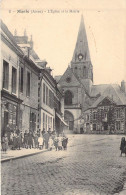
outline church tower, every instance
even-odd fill
[[[64,73],[60,78],[58,82],[58,83],[60,87],[64,92],[64,119],[67,123],[71,132],[80,132],[80,128],[82,128],[82,125],[80,120],[79,119],[83,111],[89,107],[90,98],[93,80],[93,69],[91,61],[87,38],[84,23],[83,17],[82,15],[78,34],[78,35],[76,44],[71,63],[71,66],[68,66],[68,67]]]
[[[73,56],[71,63],[71,68],[72,70],[80,81],[84,84],[87,89],[88,90],[89,90],[89,86],[93,81],[93,67],[91,61],[89,49],[88,44],[86,32],[84,22],[83,16],[81,16],[81,20],[79,30],[76,44]]]

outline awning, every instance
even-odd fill
[[[66,126],[68,126],[68,124],[62,119],[60,115],[56,112],[57,117],[59,118],[62,123]]]

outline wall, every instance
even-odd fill
[[[43,84],[48,87],[48,90],[51,90],[56,97],[56,91],[54,87],[49,82],[44,76],[41,81],[41,88],[40,93],[41,91],[40,98],[40,110],[39,115],[40,113],[39,122],[39,127],[41,130],[42,131],[44,127],[47,131],[50,127],[52,131],[54,128],[55,112],[54,108],[50,108],[49,105],[45,105],[47,104],[43,102]],[[43,112],[45,116],[45,121],[43,124]],[[51,120],[51,122],[48,121]],[[46,100],[46,95],[45,98]],[[47,120],[46,118],[47,115]],[[50,118],[52,119],[49,119]]]
[[[23,67],[24,72],[23,81],[23,93],[21,92],[19,92],[19,96],[21,100],[23,100],[21,107],[22,113],[23,111],[21,118],[22,116],[22,131],[28,130],[29,132],[30,126],[30,112],[32,112],[36,114],[36,132],[37,130],[38,113],[38,75],[37,71],[34,70],[29,64],[24,61],[22,64],[20,61],[20,67]],[[29,98],[26,94],[27,80],[27,72],[31,73],[30,74],[30,94]]]
[[[14,52],[3,42],[1,42],[1,66],[2,64],[0,72],[3,73],[3,61],[4,59],[8,64],[9,62],[9,86],[8,90],[5,91],[8,91],[11,95],[12,91],[12,66],[17,69],[17,79],[16,94],[15,94],[18,98],[18,85],[19,81],[18,83],[19,79],[19,59],[18,55]],[[3,78],[3,74],[1,76],[0,88],[2,89]]]

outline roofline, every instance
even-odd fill
[[[24,59],[28,64],[29,62],[32,67],[33,68],[37,70],[39,72],[40,72],[40,68],[29,58],[27,57],[29,56],[24,55],[23,59]]]
[[[10,41],[6,39],[6,38],[1,32],[1,34],[6,41],[9,42],[18,53],[18,55],[22,55],[23,57],[23,53],[19,46],[17,44],[13,35],[9,30],[2,20],[0,19],[1,24],[1,28],[3,31],[7,36],[10,40]]]

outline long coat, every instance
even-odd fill
[[[2,150],[5,151],[8,149],[8,138],[7,137],[3,137],[2,140]]]
[[[32,134],[29,134],[28,137],[28,145],[33,145],[33,138]]]

